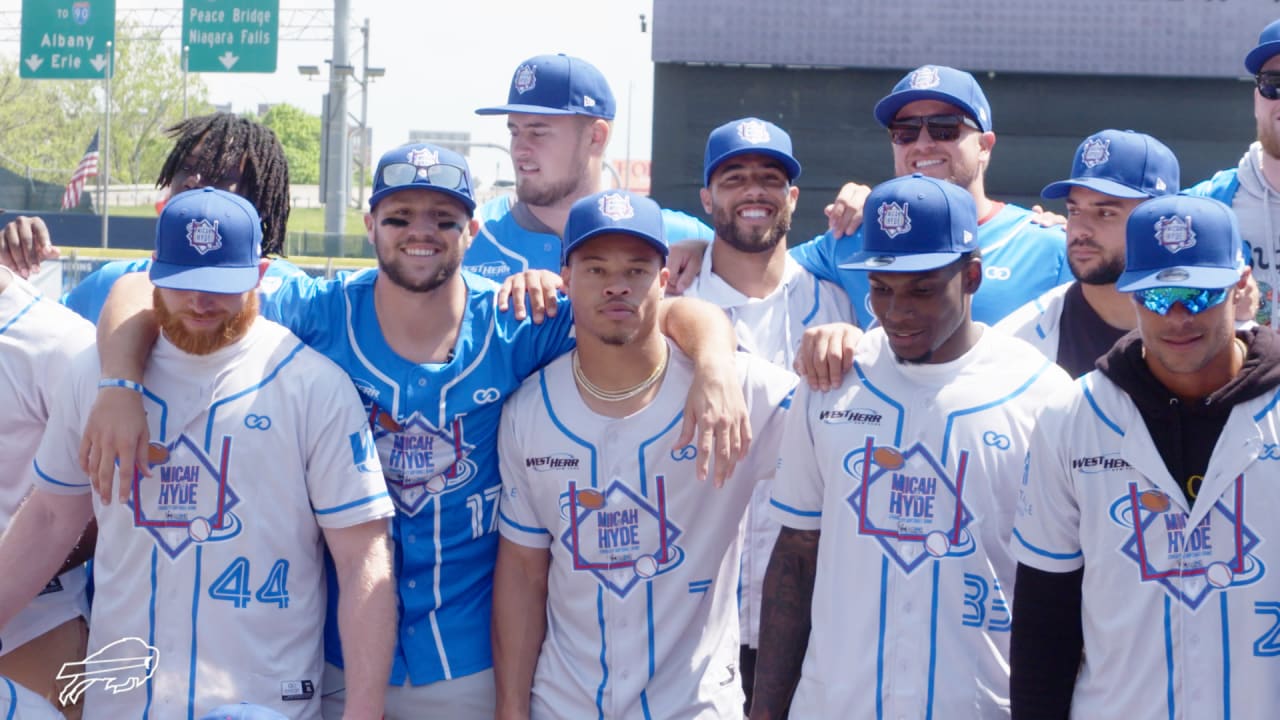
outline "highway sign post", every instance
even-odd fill
[[[182,43],[187,49],[187,72],[275,72],[277,66],[279,11],[279,0],[183,0]]]
[[[109,53],[114,45],[115,19],[115,0],[23,0],[22,6],[19,73],[21,78],[42,79],[103,79],[112,66]]]

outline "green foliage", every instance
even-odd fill
[[[283,146],[288,163],[291,184],[319,184],[319,164],[321,140],[321,121],[319,116],[309,114],[297,107],[287,104],[278,104],[272,106],[259,121],[273,130]]]
[[[103,123],[104,82],[89,80],[35,80],[19,78],[17,60],[0,58],[0,164],[18,174],[57,184],[66,184],[94,133]],[[158,31],[144,31],[124,21],[117,26],[116,63],[112,81],[111,179],[112,183],[153,184],[172,144],[162,131],[183,118],[180,50],[163,42]],[[207,100],[208,92],[197,74],[187,76],[188,114],[197,115],[213,111]]]

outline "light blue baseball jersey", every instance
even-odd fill
[[[562,240],[558,235],[533,231],[522,227],[512,213],[512,196],[504,195],[493,199],[476,209],[476,217],[482,224],[464,258],[464,269],[501,283],[508,276],[531,269],[538,269],[559,272],[561,268]],[[678,211],[662,209],[666,236],[673,242],[683,239],[696,238],[710,242],[715,234],[709,227],[694,217]]]
[[[1032,212],[1014,204],[1004,204],[997,212],[978,224],[978,242],[981,249],[984,274],[981,286],[973,299],[972,316],[974,320],[993,325],[1020,307],[1059,285],[1074,280],[1066,260],[1066,234],[1061,226],[1046,228],[1032,222]],[[849,296],[860,327],[870,327],[874,319],[869,302],[869,286],[866,271],[840,268],[840,263],[863,247],[863,231],[860,227],[854,235],[836,239],[829,232],[792,249],[791,254],[802,266],[822,279],[839,283]]]
[[[91,322],[96,323],[112,285],[123,275],[133,272],[148,271],[151,265],[151,258],[130,261],[115,261],[108,263],[86,277],[74,288],[63,296],[61,300],[64,305]],[[268,267],[259,287],[261,293],[265,295],[274,291],[286,277],[298,275],[305,276],[305,272],[289,261],[279,258],[274,258]]]
[[[264,314],[280,321],[347,371],[364,401],[388,486],[398,510],[392,524],[401,613],[391,684],[422,684],[468,675],[491,667],[490,624],[493,573],[497,546],[497,504],[501,485],[496,451],[502,401],[538,368],[573,347],[571,311],[564,300],[556,317],[537,325],[497,311],[494,304],[495,283],[463,271],[468,291],[467,304],[451,362],[419,364],[402,359],[387,345],[376,316],[373,291],[378,272],[373,268],[334,279],[290,278],[263,305]],[[342,666],[336,630],[336,605],[331,601],[326,644],[326,659]]]

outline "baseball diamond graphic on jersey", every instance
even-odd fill
[[[569,527],[559,538],[571,554],[574,571],[589,572],[615,595],[624,598],[641,579],[647,580],[676,568],[683,559],[683,551],[674,544],[682,531],[668,519],[665,476],[659,475],[655,477],[655,495],[653,504],[623,483],[614,481],[603,492],[589,488],[580,488],[571,480],[568,491],[563,495],[562,516],[566,517]],[[615,570],[632,570],[620,578]]]
[[[1159,583],[1170,596],[1193,610],[1198,609],[1214,590],[1255,583],[1264,573],[1263,564],[1249,553],[1261,542],[1244,521],[1245,480],[1241,475],[1236,481],[1230,509],[1221,498],[1214,503],[1211,510],[1193,526],[1188,526],[1188,514],[1176,508],[1162,490],[1152,488],[1140,490],[1137,483],[1129,483],[1127,492],[1112,504],[1110,513],[1111,521],[1134,530],[1132,536],[1122,547],[1121,552],[1136,564],[1141,582]]]
[[[240,521],[231,511],[239,502],[239,498],[230,486],[228,477],[232,450],[232,438],[226,435],[219,444],[217,455],[211,457],[184,433],[168,444],[152,443],[149,452],[151,458],[164,458],[160,463],[152,463],[152,476],[148,479],[135,470],[132,491],[128,504],[133,514],[134,526],[144,529],[154,537],[158,545],[172,560],[193,544],[228,539],[240,533]]]
[[[437,428],[419,412],[415,412],[402,422],[396,421],[374,401],[368,401],[370,424],[379,453],[388,487],[400,510],[410,516],[419,512],[430,497],[462,488],[476,476],[476,464],[466,457],[475,446],[465,443],[463,415],[454,417],[448,431]]]
[[[845,500],[858,518],[858,534],[875,537],[887,556],[909,575],[929,557],[961,556],[974,553],[975,544],[967,529],[974,515],[963,503],[964,484],[969,455],[968,451],[960,451],[954,483],[944,468],[921,443],[917,443],[905,452],[886,446],[874,447],[874,437],[868,436],[862,449],[850,453],[844,460],[845,471],[858,478],[861,482]]]

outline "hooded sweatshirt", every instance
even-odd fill
[[[1186,195],[1211,197],[1231,206],[1237,216],[1242,237],[1246,243],[1247,261],[1251,264],[1260,292],[1260,304],[1256,319],[1259,324],[1271,325],[1280,284],[1280,191],[1270,187],[1262,173],[1261,166],[1263,154],[1261,144],[1255,141],[1243,155],[1237,167],[1218,172],[1213,177],[1185,190]]]
[[[1210,457],[1233,407],[1280,386],[1280,337],[1269,329],[1257,327],[1237,334],[1249,349],[1239,373],[1226,384],[1203,399],[1183,402],[1154,376],[1143,357],[1143,347],[1138,331],[1130,332],[1097,362],[1099,370],[1129,395],[1137,407],[1162,458],[1172,477],[1179,482],[1190,503],[1194,503],[1200,480],[1208,467]]]

